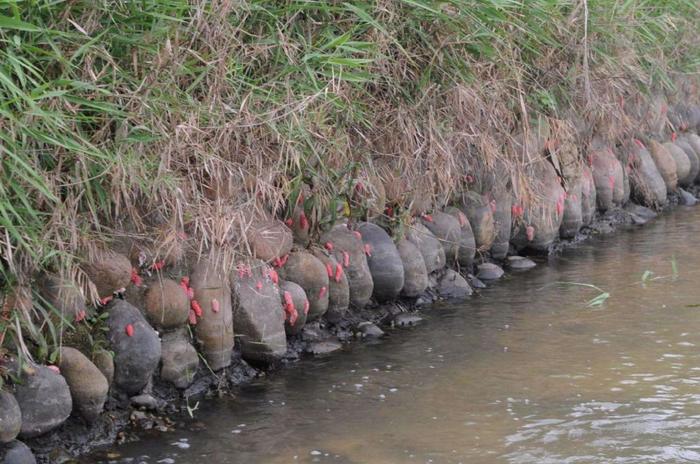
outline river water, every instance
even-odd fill
[[[373,343],[356,343],[327,358],[305,360],[242,389],[236,398],[207,401],[178,430],[115,448],[114,462],[181,463],[526,463],[673,463],[700,462],[700,249],[692,244],[700,234],[700,209],[681,209],[661,217],[645,227],[594,238],[545,261],[531,271],[510,275],[480,294],[458,305],[440,304],[424,312],[424,322],[415,328],[392,331],[386,339]],[[592,283],[611,295],[600,307],[589,307],[586,302],[598,295],[598,290],[556,282]]]

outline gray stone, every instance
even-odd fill
[[[57,276],[53,275],[43,275],[38,282],[40,292],[43,299],[64,317],[68,321],[72,323],[77,316],[85,314],[86,308],[85,299],[79,289],[71,282],[64,280]]]
[[[535,267],[537,263],[527,258],[519,256],[509,256],[506,261],[507,266],[511,269],[516,270],[527,270]]]
[[[482,280],[496,280],[501,278],[504,274],[503,269],[499,266],[493,263],[482,263],[477,266],[477,277]]]
[[[643,225],[647,223],[653,219],[657,217],[657,213],[649,208],[634,203],[630,203],[625,206],[625,211],[629,214],[631,219],[634,224],[639,225]]]
[[[461,237],[461,227],[459,221],[453,216],[443,212],[436,212],[430,216],[423,216],[423,223],[434,235],[439,241],[443,248],[447,265],[454,265],[457,261],[459,248]]]
[[[329,280],[329,285],[328,308],[324,316],[326,320],[332,323],[340,322],[348,311],[350,302],[350,292],[349,283],[343,267],[328,251],[316,248],[311,252],[325,265]]]
[[[262,261],[255,260],[243,271],[233,276],[232,281],[234,301],[234,321],[236,328],[236,340],[240,343],[242,357],[248,361],[270,363],[280,358],[286,353],[287,347],[285,329],[284,312],[280,297],[280,292],[274,278],[274,271]],[[295,308],[303,312],[304,308]]]
[[[149,381],[158,366],[161,356],[161,345],[157,334],[145,319],[139,310],[124,300],[117,300],[109,310],[109,316],[107,320],[108,332],[108,337],[114,356],[115,371],[114,376],[114,385],[128,394],[132,395],[138,393]]]
[[[404,285],[401,294],[407,297],[416,297],[422,294],[428,288],[428,276],[423,257],[416,245],[406,239],[402,239],[397,244],[397,248],[403,265],[404,273]]]
[[[476,254],[477,246],[475,239],[475,234],[469,220],[462,210],[454,207],[449,207],[445,209],[445,213],[452,215],[460,223],[460,236],[457,254],[457,258],[460,268],[471,270],[475,254]],[[493,219],[490,215],[489,219]]]
[[[342,349],[342,345],[339,341],[335,340],[324,340],[311,343],[306,347],[306,352],[310,353],[314,355],[325,355]]]
[[[74,410],[88,422],[93,422],[101,414],[109,389],[108,381],[99,369],[82,353],[76,349],[69,347],[61,347],[60,354],[59,367],[70,389]]]
[[[63,376],[44,366],[30,367],[31,372],[26,372],[22,375],[21,383],[17,385],[15,394],[17,402],[22,412],[22,424],[19,436],[23,438],[32,438],[48,432],[61,425],[70,415],[72,408],[72,401],[69,388]]]
[[[36,460],[30,448],[25,444],[20,441],[16,440],[4,445],[5,446],[0,445],[0,461],[4,464],[36,464]]]
[[[460,274],[453,270],[448,269],[439,281],[437,289],[438,294],[443,298],[450,299],[462,299],[468,296],[472,295],[473,291],[466,280]]]
[[[357,328],[360,333],[363,337],[382,337],[385,333],[377,325],[371,322],[365,321],[358,324]]]
[[[422,317],[415,313],[399,313],[394,317],[393,322],[395,326],[400,327],[405,327],[414,326],[423,321]]]
[[[280,270],[280,277],[284,279],[295,283],[303,288],[309,303],[308,310],[306,317],[309,320],[315,320],[320,318],[327,312],[329,304],[329,277],[325,265],[317,258],[312,254],[306,251],[294,251],[289,254],[285,264]]]
[[[176,388],[183,389],[187,388],[192,382],[199,366],[199,357],[197,352],[188,339],[183,329],[178,331],[165,333],[162,338],[161,349],[161,377],[164,381],[172,383]]]
[[[683,189],[679,188],[680,200],[680,204],[687,206],[692,206],[696,205],[698,201],[696,197],[692,194]]]
[[[0,391],[0,444],[10,442],[16,438],[21,429],[22,418],[19,406],[14,396],[9,391]]]
[[[130,401],[133,406],[136,407],[149,410],[157,410],[161,408],[164,404],[163,402],[158,400],[149,394],[141,394],[130,398]]]
[[[284,320],[285,330],[288,335],[296,335],[300,333],[306,324],[307,313],[304,309],[309,303],[304,289],[296,283],[284,280],[280,280],[279,285],[279,290],[282,308],[284,308]]]
[[[470,274],[468,275],[467,276],[467,280],[469,284],[472,288],[481,289],[487,288],[486,284],[478,278],[477,277]]]
[[[114,360],[112,354],[108,351],[104,349],[97,349],[92,355],[92,361],[105,377],[109,385],[111,386],[114,378]]]
[[[375,224],[365,222],[358,225],[358,230],[361,234],[370,271],[374,283],[373,296],[378,302],[385,302],[393,300],[398,296],[404,285],[404,269],[401,257],[391,237],[380,227]]]
[[[423,257],[427,273],[429,274],[445,267],[446,262],[445,253],[443,248],[439,241],[431,231],[421,223],[417,222],[407,226],[406,239],[416,245]]]

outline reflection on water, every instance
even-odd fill
[[[185,420],[180,430],[116,448],[121,457],[115,462],[177,463],[325,462],[342,463],[494,463],[605,463],[696,462],[700,460],[700,310],[700,250],[690,245],[700,232],[700,210],[683,209],[663,217],[647,227],[589,241],[526,273],[513,275],[465,303],[455,306],[439,305],[425,313],[426,323],[413,329],[397,331],[379,344],[353,344],[346,351],[326,359],[308,360],[243,389],[236,399],[214,401],[201,405],[194,422]],[[612,294],[601,308],[588,308],[585,303],[597,293],[585,287],[556,285],[559,281],[593,283]],[[659,278],[640,282],[646,269]],[[678,276],[673,278],[672,257],[676,257]]]

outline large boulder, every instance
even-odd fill
[[[199,366],[199,356],[196,350],[189,341],[184,328],[164,333],[162,338],[161,359],[161,369],[160,373],[161,379],[174,385],[176,388],[183,389],[187,388],[192,382]]]
[[[280,277],[284,279],[298,284],[303,288],[307,296],[309,303],[309,307],[307,317],[308,321],[316,320],[323,316],[327,311],[329,303],[329,279],[325,265],[311,253],[306,251],[295,251],[290,253],[285,264],[280,270]]]
[[[4,446],[0,446],[0,461],[4,464],[36,464],[36,459],[31,450],[27,445],[17,440],[15,440]]]
[[[457,262],[461,232],[461,227],[458,220],[449,214],[442,212],[436,212],[431,215],[424,215],[422,219],[423,223],[434,235],[439,241],[443,248],[447,265],[453,265]]]
[[[700,160],[700,136],[696,134],[692,133],[685,133],[678,138],[683,142],[684,142],[692,148],[696,156]],[[694,182],[698,180],[699,173],[693,180]]]
[[[470,271],[471,267],[472,267],[477,247],[474,234],[470,223],[467,217],[463,211],[454,207],[445,207],[445,213],[452,215],[460,223],[460,236],[457,254],[457,261],[460,267]]]
[[[357,229],[361,235],[367,257],[367,260],[374,284],[373,293],[374,298],[380,302],[391,301],[399,295],[404,285],[404,270],[400,255],[392,239],[385,230],[373,223],[363,222],[358,225]]]
[[[494,224],[496,232],[493,244],[491,248],[491,254],[494,259],[504,259],[508,253],[512,223],[512,194],[504,189],[496,190],[492,195],[495,206],[495,211],[493,212]]]
[[[631,169],[630,180],[633,194],[637,200],[650,207],[663,207],[667,202],[667,189],[664,180],[654,162],[651,155],[642,142],[635,140],[627,145],[628,155]]]
[[[560,237],[568,239],[575,237],[578,232],[581,228],[583,224],[583,198],[582,194],[584,179],[580,176],[569,188],[565,195],[563,215],[561,225],[559,231]]]
[[[191,305],[197,308],[201,315],[195,327],[195,336],[210,369],[217,371],[231,365],[231,356],[234,345],[234,329],[230,282],[223,272],[211,261],[207,259],[201,259],[196,265],[191,275],[190,281],[194,296]]]
[[[402,262],[404,273],[404,285],[401,294],[407,297],[416,297],[424,293],[428,286],[428,275],[423,257],[417,246],[405,238],[398,241],[397,245],[397,249]]]
[[[69,387],[74,410],[88,422],[93,422],[101,414],[109,389],[108,381],[99,369],[82,353],[75,348],[67,347],[61,347],[60,352],[59,367]]]
[[[16,387],[15,396],[22,414],[20,437],[25,438],[30,438],[42,435],[60,426],[70,415],[72,408],[72,401],[69,388],[63,376],[44,366],[37,366],[27,369],[22,375],[20,383]]]
[[[244,265],[240,265],[232,274],[231,279],[232,292],[234,299],[234,324],[236,328],[236,339],[239,344],[243,358],[249,361],[265,363],[269,363],[279,359],[285,354],[287,348],[284,321],[284,314],[279,295],[278,283],[276,282],[275,271],[263,262],[258,259]],[[291,259],[298,253],[291,253]]]
[[[559,235],[559,229],[562,223],[566,193],[560,184],[554,168],[547,161],[541,161],[534,167],[533,178],[538,180],[533,187],[536,192],[522,211],[522,218],[513,234],[512,243],[517,248],[530,248],[541,251],[548,250],[550,246]]]
[[[307,319],[307,313],[306,309],[310,305],[307,296],[303,288],[299,285],[291,281],[281,280],[279,283],[279,299],[284,311],[284,324],[285,332],[290,335],[298,335],[304,327]]]
[[[595,182],[594,181],[592,172],[589,166],[583,165],[582,170],[581,202],[582,212],[582,223],[585,225],[590,225],[593,221],[595,217],[596,207],[597,202]]]
[[[481,195],[476,192],[468,191],[462,197],[462,210],[466,215],[471,226],[473,233],[476,246],[478,250],[483,251],[490,249],[495,239],[496,233],[492,208],[488,201]]]
[[[423,258],[428,274],[441,269],[446,265],[445,251],[440,242],[430,230],[421,223],[417,222],[408,225],[405,237],[418,248]]]
[[[623,167],[609,146],[604,145],[603,143],[594,141],[591,146],[592,150],[589,155],[589,161],[591,168],[596,189],[596,196],[598,209],[602,211],[606,211],[616,206],[621,206],[624,199],[624,176]]]
[[[666,149],[669,154],[673,157],[676,168],[676,172],[679,185],[686,186],[690,184],[691,163],[689,158],[683,149],[671,142],[662,143],[662,147]]]
[[[110,251],[105,251],[97,254],[94,259],[84,264],[83,268],[85,272],[95,286],[100,297],[106,297],[112,295],[112,293],[127,287],[131,280],[131,276],[132,266],[130,260],[122,254]]]
[[[310,223],[303,206],[299,205],[294,209],[291,218],[287,219],[287,224],[291,229],[293,236],[293,241],[303,247],[307,247],[310,242]]]
[[[149,321],[157,327],[165,329],[173,329],[184,325],[187,321],[190,308],[190,301],[186,292],[181,285],[170,279],[160,278],[152,282],[152,283],[145,293],[145,311]]]
[[[161,345],[158,335],[145,319],[139,310],[124,300],[116,300],[109,309],[107,321],[109,342],[114,355],[114,385],[121,390],[130,395],[138,394],[147,384],[158,366],[161,355]]]
[[[74,283],[55,275],[48,275],[46,274],[41,276],[38,282],[39,292],[44,301],[50,305],[62,317],[71,322],[77,319],[84,317],[86,310],[85,298],[80,290]]]
[[[279,220],[267,219],[267,220],[254,221],[247,233],[247,237],[253,256],[266,262],[270,262],[275,259],[286,255],[291,251],[293,240],[292,230]]]
[[[662,145],[654,140],[648,142],[649,151],[655,164],[665,183],[668,193],[674,192],[678,187],[678,173],[676,163],[672,154]]]
[[[313,255],[321,261],[325,267],[329,281],[328,309],[324,316],[326,320],[332,323],[340,322],[348,311],[350,302],[350,291],[348,279],[341,263],[336,260],[327,250],[323,250],[315,247],[312,251]]]
[[[331,255],[342,265],[349,284],[350,296],[350,304],[359,309],[364,308],[370,300],[373,292],[374,284],[365,253],[364,247],[359,233],[356,234],[349,230],[346,225],[340,224],[335,226],[321,236],[321,241],[327,249],[331,250]]]
[[[0,447],[4,443],[8,443],[16,438],[20,432],[21,428],[22,418],[20,409],[16,399],[9,391],[0,391]]]
[[[683,186],[691,186],[695,181],[700,173],[700,154],[696,153],[690,144],[684,139],[680,138],[675,141],[675,145],[676,145],[682,149],[688,158],[690,163],[690,169],[689,173],[687,177],[684,181],[679,183]]]

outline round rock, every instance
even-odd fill
[[[282,221],[268,219],[254,222],[247,234],[248,240],[253,252],[253,256],[264,261],[269,262],[290,252],[293,244],[293,237],[292,232]]]
[[[445,251],[440,242],[430,230],[421,223],[417,222],[408,226],[406,233],[406,239],[415,245],[421,253],[425,264],[426,270],[428,274],[441,269],[445,267],[446,263]]]
[[[189,341],[183,329],[165,333],[162,338],[161,359],[161,379],[165,381],[173,384],[176,388],[183,389],[187,388],[192,382],[199,366],[199,357],[196,350]]]
[[[114,252],[101,252],[94,260],[84,265],[83,268],[90,279],[95,285],[100,296],[103,297],[111,295],[116,291],[126,287],[130,284],[132,267],[128,258],[121,254]]]
[[[304,251],[295,251],[290,253],[284,267],[280,269],[280,276],[284,279],[295,283],[301,286],[305,291],[309,304],[309,308],[307,316],[307,320],[312,321],[320,318],[326,313],[329,303],[329,279],[326,268],[322,262],[311,253]]]
[[[503,269],[499,266],[493,263],[482,263],[477,266],[477,277],[482,280],[496,280],[501,278],[504,274]]]
[[[59,368],[69,387],[74,410],[88,422],[93,422],[101,414],[109,389],[108,381],[98,368],[82,353],[76,349],[69,347],[61,347],[60,352]]]
[[[111,386],[114,378],[114,360],[112,354],[108,351],[104,349],[97,349],[92,355],[92,360],[95,365],[101,372],[105,377],[109,385]]]
[[[36,464],[36,460],[30,448],[25,444],[20,441],[16,440],[4,446],[0,446],[0,461],[4,464]]]
[[[115,371],[114,376],[114,385],[129,395],[137,394],[143,389],[151,378],[157,367],[161,357],[161,345],[157,334],[143,316],[139,310],[124,300],[117,300],[109,310],[109,315],[107,320],[108,332],[108,337],[114,356]]]
[[[358,230],[362,237],[369,267],[374,284],[373,295],[377,301],[382,302],[391,301],[399,295],[404,285],[404,267],[398,251],[391,237],[380,227],[375,224],[365,222],[358,225]]]
[[[528,258],[523,257],[519,256],[509,256],[506,261],[509,268],[515,270],[527,270],[536,267],[536,263]]]
[[[350,289],[347,277],[342,265],[332,256],[327,251],[316,248],[312,251],[314,256],[320,260],[326,268],[329,281],[329,294],[328,309],[324,316],[326,320],[332,323],[340,322],[348,311],[350,302]]]
[[[461,227],[459,221],[449,214],[442,212],[436,212],[430,216],[423,216],[423,223],[434,235],[439,241],[443,248],[447,264],[452,265],[457,262],[459,246],[461,237]]]
[[[20,437],[25,438],[30,438],[42,435],[60,426],[70,415],[72,408],[71,394],[67,383],[63,376],[44,366],[31,367],[32,372],[23,374],[21,381],[16,388],[15,397],[22,413],[22,422]]]
[[[282,280],[279,284],[279,294],[282,306],[284,308],[285,318],[284,325],[286,333],[290,335],[296,335],[300,333],[306,322],[307,318],[307,314],[304,308],[309,305],[306,293],[300,285],[290,281]]]
[[[9,442],[15,439],[20,432],[22,420],[20,408],[14,396],[9,391],[0,391],[0,444]]]
[[[145,294],[145,305],[146,313],[150,322],[156,326],[165,329],[173,329],[181,326],[185,324],[189,315],[190,303],[188,296],[180,285],[176,282],[170,279],[158,279],[152,283]]]
[[[437,291],[442,298],[451,299],[462,299],[472,295],[473,291],[464,277],[455,271],[450,269],[449,268],[438,282]]]
[[[397,249],[403,265],[404,273],[404,285],[401,294],[407,297],[416,297],[424,293],[428,286],[428,275],[423,257],[416,245],[406,239],[401,239],[397,244]]]

